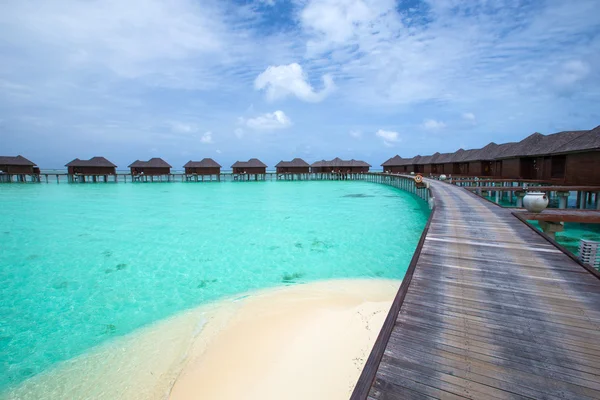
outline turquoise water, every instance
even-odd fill
[[[18,383],[61,361],[74,357],[101,343],[205,302],[254,289],[334,278],[378,277],[399,279],[403,277],[429,213],[425,201],[397,189],[371,182],[330,182],[170,183],[140,184],[12,184],[0,186],[0,390]]]
[[[564,247],[576,256],[579,256],[579,244],[581,239],[596,241],[600,242],[600,224],[570,223],[564,223],[564,232],[559,232],[555,234],[555,240]],[[540,230],[541,230],[537,221],[527,221]]]

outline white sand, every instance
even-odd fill
[[[227,299],[186,312],[116,340],[26,381],[12,392],[1,396],[15,399],[42,398],[181,399],[245,399],[348,399],[401,282],[388,280],[333,280],[253,292],[241,300]]]

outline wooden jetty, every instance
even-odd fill
[[[435,199],[435,207],[400,289],[350,399],[514,399],[518,398],[549,399],[600,399],[600,276],[585,268],[505,209],[456,186],[433,181],[429,183]]]

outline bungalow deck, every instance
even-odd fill
[[[436,206],[410,267],[352,395],[351,399],[483,399],[491,398],[600,399],[600,279],[557,248],[506,210],[486,201],[459,187],[434,180],[431,184]]]

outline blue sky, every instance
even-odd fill
[[[269,165],[298,156],[310,161],[335,157],[364,159],[376,166],[397,153],[404,157],[519,140],[534,132],[550,133],[563,130],[590,129],[600,124],[600,1],[440,0],[247,0],[103,0],[21,0],[1,2],[0,14],[0,155],[25,155],[43,168],[61,167],[71,159],[104,155],[123,168],[136,159],[163,157],[177,168],[190,159],[212,157],[227,167],[236,160],[259,157]]]

